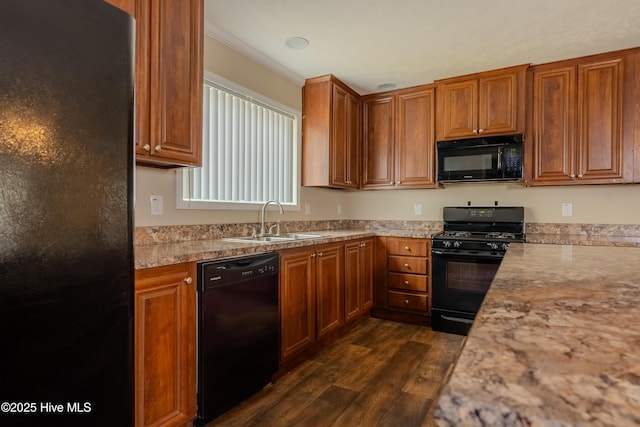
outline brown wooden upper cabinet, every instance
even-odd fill
[[[424,85],[396,91],[370,95],[363,97],[363,149],[362,188],[431,188],[436,186],[435,177],[435,85]]]
[[[531,92],[533,109],[529,125],[530,141],[526,148],[526,185],[555,185],[633,182],[633,157],[634,137],[640,129],[640,123],[637,118],[640,111],[639,82],[640,51],[636,49],[586,57],[531,67]]]
[[[437,93],[437,140],[459,139],[479,136],[524,133],[525,123],[525,103],[526,71],[529,65],[522,65],[502,69],[436,81]]]
[[[165,167],[201,165],[203,68],[203,0],[177,0],[169,1],[137,0],[135,9],[136,27],[136,98],[135,103],[136,119],[136,160],[138,164]]]
[[[306,80],[304,89],[303,106],[304,113],[302,126],[303,134],[302,159],[302,185],[336,188],[355,189],[359,188],[360,132],[360,98],[358,94],[332,75],[327,75]]]

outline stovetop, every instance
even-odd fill
[[[503,231],[475,232],[467,231],[445,231],[433,236],[433,238],[459,240],[472,240],[495,241],[515,242],[524,241],[524,236],[522,233],[518,233]]]
[[[444,231],[433,236],[433,247],[437,248],[500,251],[506,251],[510,242],[525,242],[524,227],[524,207],[493,207],[445,207],[443,211]]]

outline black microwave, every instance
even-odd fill
[[[523,135],[517,135],[486,137],[462,140],[442,141],[437,141],[437,159],[438,181],[445,183],[449,182],[500,181],[512,181],[523,180]]]

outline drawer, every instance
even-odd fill
[[[391,272],[396,272],[418,274],[427,274],[428,263],[428,259],[425,257],[415,257],[393,256],[388,256],[388,270]]]
[[[417,256],[428,257],[428,239],[418,239],[396,238],[388,238],[386,243],[388,255],[396,255]]]
[[[427,277],[429,276],[423,275],[409,274],[389,273],[388,282],[388,286],[391,288],[395,288],[404,289],[422,292],[427,292]]]
[[[389,291],[388,294],[388,303],[390,307],[416,310],[425,311],[427,310],[427,295],[420,295]]]

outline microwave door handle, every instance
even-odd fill
[[[498,147],[497,164],[497,170],[502,170],[502,163],[503,149],[501,146],[499,149]]]

